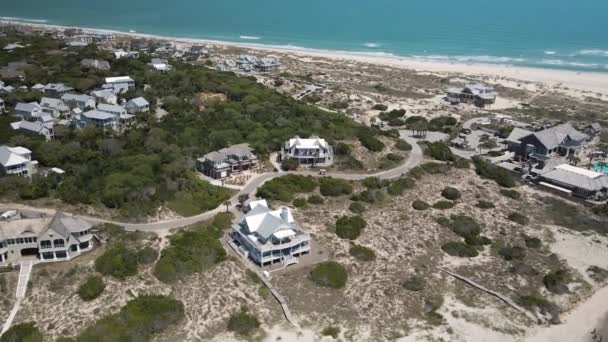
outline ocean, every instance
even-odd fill
[[[588,71],[608,71],[608,0],[512,0],[506,1],[484,0],[311,0],[304,1],[286,0],[220,0],[180,0],[173,2],[162,0],[105,0],[101,1],[67,0],[3,0],[0,9],[0,17],[52,24],[134,32],[176,37],[209,39],[254,44],[261,44],[417,58],[430,60],[472,63],[490,63]]]

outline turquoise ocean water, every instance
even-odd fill
[[[247,43],[278,45],[329,50],[391,55],[438,60],[493,63],[590,71],[608,72],[608,0],[511,0],[507,1],[487,0],[288,0],[175,0],[1,0],[0,16],[39,21],[52,24],[136,32],[187,38],[202,38]]]

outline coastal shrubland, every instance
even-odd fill
[[[431,206],[427,203],[421,200],[416,200],[412,202],[412,208],[416,210],[421,211],[429,209]]]
[[[257,190],[257,197],[264,198],[270,200],[277,200],[285,202],[292,202],[295,194],[308,193],[314,191],[317,187],[317,180],[313,178],[299,175],[288,175],[281,177],[275,178],[267,182]]]
[[[100,256],[95,261],[95,267],[96,271],[104,275],[108,275],[120,280],[123,280],[128,277],[137,274],[138,266],[138,257],[136,252],[123,244],[118,243],[109,248]]]
[[[83,284],[79,287],[78,292],[79,297],[85,301],[90,301],[98,297],[103,292],[105,288],[105,284],[102,278],[97,276],[89,276]]]
[[[363,229],[367,226],[367,222],[360,216],[354,216],[350,217],[346,216],[342,216],[336,221],[335,228],[336,233],[339,238],[345,239],[354,240],[359,237]]]
[[[483,178],[492,179],[499,185],[506,188],[511,188],[516,186],[516,182],[514,178],[508,173],[508,171],[490,163],[480,158],[474,158],[473,160],[475,167],[476,173]]]
[[[313,282],[319,286],[337,289],[343,288],[345,286],[348,276],[346,270],[342,265],[337,262],[333,261],[328,261],[317,264],[310,273],[310,277]]]
[[[455,188],[451,187],[447,187],[442,190],[441,195],[445,198],[449,200],[455,201],[461,197],[461,194],[459,190]]]
[[[319,179],[320,193],[324,196],[334,197],[338,196],[351,194],[353,190],[352,184],[347,180],[329,177],[323,177]]]
[[[42,342],[44,337],[34,322],[28,322],[24,323],[13,325],[0,337],[0,342]]]
[[[249,312],[246,308],[242,308],[239,312],[232,314],[229,319],[227,329],[239,335],[245,336],[249,336],[254,332],[260,327],[260,323],[257,317]]]

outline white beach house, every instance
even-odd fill
[[[20,146],[14,147],[10,147],[3,144],[0,148],[0,176],[5,175],[31,176],[32,171],[31,156],[31,151],[28,149]]]
[[[233,242],[243,256],[249,258],[262,268],[273,265],[278,266],[288,266],[299,261],[298,257],[309,254],[311,249],[310,243],[311,239],[310,235],[306,233],[295,223],[289,208],[284,207],[277,210],[270,209],[265,199],[249,203],[249,211],[239,223],[233,225],[231,235]]]
[[[281,160],[285,160],[289,159],[296,160],[302,165],[321,166],[330,166],[334,162],[333,150],[326,140],[315,136],[305,139],[295,136],[295,137],[284,143],[281,152]]]

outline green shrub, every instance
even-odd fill
[[[293,200],[293,206],[297,208],[303,208],[307,206],[307,200],[303,198],[297,198]]]
[[[349,210],[352,212],[359,215],[365,212],[366,208],[364,204],[360,202],[357,201],[350,203]]]
[[[321,335],[324,336],[331,336],[333,339],[337,339],[339,336],[340,332],[340,328],[339,327],[331,326],[327,326],[329,327],[325,327],[321,332]]]
[[[449,200],[458,200],[460,197],[461,199],[461,194],[459,190],[455,188],[451,187],[447,187],[442,190],[441,195],[445,198]]]
[[[428,144],[427,149],[427,153],[433,158],[437,160],[444,161],[453,161],[455,158],[447,144],[443,142],[436,142]]]
[[[467,258],[475,257],[479,255],[478,251],[473,247],[461,242],[452,241],[445,244],[440,248],[449,255],[459,257],[469,257]]]
[[[260,327],[260,323],[258,319],[255,315],[251,314],[243,307],[240,311],[231,315],[228,322],[228,330],[234,332],[239,335],[245,336],[249,336],[254,332]]]
[[[401,151],[411,151],[412,149],[412,147],[407,141],[400,139],[395,143],[395,148]]]
[[[380,190],[365,190],[351,197],[351,199],[357,201],[362,201],[371,204],[375,203],[380,202],[385,198],[384,192]]]
[[[476,205],[478,208],[483,209],[491,209],[495,208],[495,205],[491,202],[480,200],[479,200]]]
[[[112,276],[121,280],[129,276],[134,276],[137,272],[138,258],[137,253],[121,244],[118,244],[109,248],[100,256],[95,261],[95,267],[96,271],[104,275]]]
[[[118,313],[100,318],[95,324],[86,328],[77,338],[78,341],[150,341],[154,335],[162,332],[170,326],[175,324],[184,318],[184,307],[181,302],[170,297],[155,295],[140,295],[140,296],[128,302]]]
[[[320,191],[323,196],[330,197],[334,197],[338,196],[352,194],[353,188],[349,181],[341,179],[334,178],[328,177],[322,177],[319,181],[320,187]]]
[[[317,186],[317,182],[313,177],[309,177],[298,175],[287,175],[279,178],[275,178],[265,183],[257,191],[257,196],[261,198],[272,200],[277,200],[285,202],[291,202],[295,194],[304,193],[309,193],[315,190]]]
[[[511,267],[509,268],[509,272],[520,275],[525,276],[536,276],[540,273],[539,272],[531,266],[528,265],[522,262],[517,262],[517,261],[512,263]]]
[[[425,279],[419,276],[414,275],[406,279],[403,284],[403,287],[410,291],[417,292],[422,291],[425,287],[426,284]]]
[[[388,108],[388,106],[383,104],[378,103],[376,104],[372,107],[373,110],[386,111]]]
[[[454,207],[455,206],[455,202],[452,201],[440,200],[433,205],[433,208],[443,210],[450,209]]]
[[[558,270],[550,272],[543,277],[543,283],[548,291],[559,295],[564,294],[570,292],[567,285],[569,281],[569,273],[565,270]]]
[[[138,251],[137,253],[137,257],[138,263],[143,264],[141,265],[150,264],[154,262],[158,259],[159,253],[157,250],[149,246],[146,246]]]
[[[334,152],[336,156],[350,156],[352,152],[352,150],[351,146],[345,143],[341,142],[339,142],[336,146]]]
[[[502,257],[506,260],[509,261],[516,260],[520,260],[524,259],[527,253],[526,252],[525,248],[518,246],[507,246],[500,248],[498,252],[498,255]]]
[[[367,262],[375,260],[376,256],[374,251],[373,250],[363,246],[353,244],[353,245],[350,246],[349,251],[350,255],[357,259],[357,260]]]
[[[384,157],[389,161],[394,162],[398,162],[403,160],[404,158],[403,156],[395,153],[389,153]]]
[[[189,275],[203,271],[222,261],[226,258],[226,253],[220,241],[222,234],[222,230],[212,225],[207,226],[200,224],[189,230],[185,230],[171,236],[170,239],[170,245],[163,250],[160,258],[155,265],[153,272],[156,278],[165,283],[173,283]]]
[[[78,292],[78,296],[85,301],[90,301],[98,297],[103,292],[105,288],[105,284],[102,278],[97,276],[89,276],[83,284],[79,287]]]
[[[453,232],[460,236],[464,238],[478,236],[481,232],[481,226],[472,218],[468,216],[464,215],[453,215],[449,218],[451,219],[449,226]]]
[[[499,185],[503,187],[510,188],[516,186],[516,182],[514,178],[508,173],[508,171],[490,163],[480,158],[474,158],[473,160],[475,165],[476,173],[483,178],[492,179]]]
[[[231,212],[223,212],[215,215],[212,221],[212,226],[216,227],[221,230],[226,230],[231,227],[234,216]]]
[[[467,245],[474,246],[480,246],[489,245],[493,242],[490,239],[484,236],[474,235],[476,236],[469,236],[465,238],[465,242]]]
[[[382,180],[377,177],[368,177],[362,181],[362,184],[368,189],[380,189],[386,187],[390,184],[390,181],[386,180]]]
[[[445,129],[451,127],[455,126],[458,122],[459,121],[455,118],[448,116],[442,116],[431,119],[429,123],[429,131],[445,131]]]
[[[0,337],[0,342],[42,342],[43,338],[42,334],[34,322],[29,322],[13,325]]]
[[[322,196],[316,195],[312,195],[308,197],[308,203],[315,205],[317,205],[324,204],[325,202],[324,198]]]
[[[529,218],[522,214],[518,212],[513,212],[508,215],[508,219],[513,222],[517,223],[521,225],[527,225],[529,222]]]
[[[502,195],[509,198],[515,199],[519,199],[521,198],[521,194],[518,192],[514,190],[506,189],[500,189],[499,191],[501,195]]]
[[[318,264],[313,268],[310,275],[313,282],[318,285],[323,287],[327,287],[337,289],[344,287],[346,283],[348,276],[345,268],[340,264],[334,261],[327,261]]]
[[[298,160],[294,159],[283,159],[281,162],[281,169],[285,171],[290,171],[297,170],[300,166],[300,164]]]
[[[402,195],[405,190],[414,188],[415,186],[415,180],[411,178],[407,177],[403,177],[398,179],[391,182],[387,189],[388,193],[394,196]]]
[[[430,205],[427,203],[423,201],[419,200],[416,200],[412,202],[412,207],[413,209],[421,211],[426,210],[430,208]]]
[[[340,238],[353,240],[360,236],[361,232],[365,228],[367,224],[365,220],[360,216],[351,216],[353,217],[341,216],[336,222],[336,233]]]
[[[523,236],[525,244],[527,248],[532,248],[536,249],[541,247],[542,243],[540,239],[535,237],[531,237],[524,234]]]
[[[425,173],[430,174],[445,174],[450,170],[450,166],[447,164],[435,162],[426,162],[428,163],[421,164],[420,167]]]
[[[385,147],[384,143],[372,135],[372,133],[367,130],[363,130],[358,134],[358,138],[360,142],[364,147],[373,152],[377,152],[382,151]]]
[[[469,160],[455,156],[454,160],[453,160],[452,164],[455,168],[462,169],[468,169],[470,168],[470,164]]]

